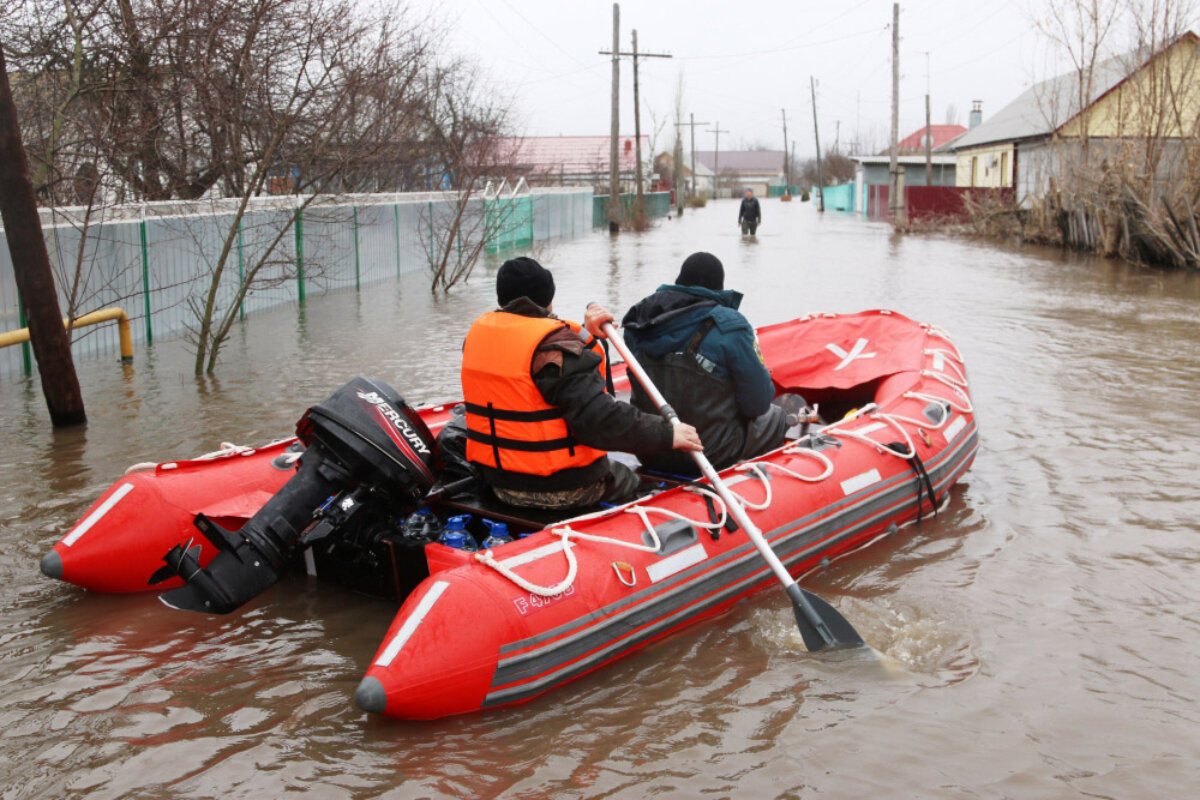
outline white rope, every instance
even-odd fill
[[[571,538],[649,553],[661,552],[662,544],[657,532],[648,517],[649,513],[656,513],[686,522],[696,527],[711,529],[724,526],[728,511],[720,497],[704,487],[683,487],[692,492],[712,497],[720,504],[721,514],[718,522],[711,522],[694,520],[672,510],[654,506],[632,505],[625,507],[621,511],[637,515],[642,521],[646,532],[653,543],[649,545],[578,531],[566,524],[551,529],[551,533],[560,537],[563,551],[568,562],[567,576],[559,583],[546,587],[535,584],[523,578],[494,557],[489,549],[474,554],[477,561],[490,567],[523,589],[536,595],[546,597],[558,595],[570,588],[577,574],[577,561],[571,549]],[[571,522],[576,522],[612,514],[611,509],[574,518]]]
[[[737,465],[736,469],[751,474],[763,484],[765,496],[761,504],[754,503],[741,494],[736,495],[744,506],[757,510],[765,510],[769,508],[773,499],[773,493],[769,478],[762,466],[771,462],[752,462]]]
[[[563,580],[558,583],[548,587],[539,586],[523,578],[494,557],[490,548],[475,554],[476,560],[492,568],[521,588],[533,594],[544,597],[556,596],[570,589],[576,576],[578,565],[565,531],[561,529],[555,529],[551,531],[561,537],[561,548],[566,558],[568,565],[567,573]]]
[[[948,398],[916,392],[906,392],[904,396],[922,399],[932,402],[944,403],[954,408],[962,413],[971,413],[974,411],[973,406],[967,394],[960,388],[942,379],[942,382],[956,394],[959,398],[960,402],[956,402]],[[938,375],[934,373],[935,378]]]
[[[804,482],[819,482],[831,475],[834,470],[832,460],[822,452],[810,448],[800,447],[798,443],[781,451],[790,455],[801,455],[815,459],[824,464],[824,471],[819,476],[807,476],[800,474],[773,462],[759,462],[764,466]]]
[[[200,461],[211,460],[238,455],[250,455],[256,452],[258,448],[227,442],[221,442],[220,449],[197,456],[189,460]],[[125,470],[124,474],[129,475],[136,472],[154,469],[160,466],[160,462],[138,462],[130,466]],[[286,450],[279,457],[283,459],[283,463],[290,465],[294,464],[302,457],[303,450],[291,451]],[[271,447],[286,441],[290,441],[294,436],[275,440],[264,445],[263,449]],[[161,462],[164,469],[173,469],[179,462]]]
[[[944,366],[952,368],[955,374],[956,382],[963,386],[967,385],[965,371],[965,366],[955,353],[945,349],[937,348],[931,348],[924,351],[925,355],[936,356],[941,356],[941,362]]]
[[[954,375],[924,369],[919,373],[943,383],[960,397],[965,405],[961,405],[947,398],[916,392],[906,392],[901,396],[936,404],[943,409],[942,419],[936,423],[882,411],[872,402],[853,412],[844,419],[817,431],[815,435],[857,440],[877,450],[904,460],[911,460],[917,456],[916,447],[905,423],[922,432],[925,426],[935,430],[945,425],[951,407],[967,414],[974,410],[965,391],[967,383],[961,355],[946,333],[937,327],[922,324],[928,334],[946,340],[952,350],[938,348],[926,349],[924,355],[941,356],[942,364],[950,366]],[[662,543],[648,516],[652,513],[682,521],[696,528],[711,530],[722,528],[728,519],[729,510],[723,497],[708,487],[693,484],[682,487],[683,491],[708,497],[720,506],[720,517],[717,521],[695,520],[671,509],[634,503],[620,509],[640,518],[652,544],[648,545],[574,530],[569,524],[612,515],[612,508],[577,517],[550,530],[561,539],[561,548],[568,562],[567,576],[558,583],[544,588],[525,579],[495,559],[490,549],[475,553],[476,560],[492,568],[526,591],[545,597],[562,594],[572,586],[579,567],[571,546],[571,538],[649,553],[661,553]],[[730,494],[745,507],[759,511],[767,510],[774,500],[768,469],[801,481],[813,483],[827,479],[834,471],[832,459],[811,447],[814,434],[810,434],[773,452],[810,458],[819,462],[824,468],[818,476],[807,476],[771,461],[755,461],[738,464],[735,469],[759,480],[763,486],[765,499],[756,503],[730,489]],[[863,433],[839,427],[862,419],[879,420],[903,437],[907,452],[899,451]],[[810,447],[800,445],[808,440]]]

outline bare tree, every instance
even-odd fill
[[[1051,0],[1047,4],[1047,15],[1038,22],[1039,30],[1058,47],[1070,61],[1075,79],[1068,83],[1050,83],[1051,87],[1059,88],[1066,87],[1067,97],[1056,92],[1051,96],[1041,98],[1044,113],[1055,123],[1060,124],[1068,118],[1074,118],[1081,146],[1079,157],[1081,170],[1087,170],[1091,132],[1092,103],[1098,93],[1097,66],[1112,54],[1112,33],[1122,9],[1123,0]]]
[[[0,32],[12,32],[18,43],[25,80],[21,99],[37,119],[42,196],[54,204],[85,190],[89,203],[178,199],[237,199],[223,206],[220,252],[208,262],[203,291],[192,299],[196,373],[212,372],[244,298],[257,287],[288,278],[300,268],[300,252],[288,254],[283,246],[300,227],[306,209],[320,193],[407,188],[436,143],[427,129],[425,86],[431,65],[431,33],[398,11],[369,14],[351,0],[26,0],[13,16],[0,19]],[[232,292],[229,269],[251,197],[275,193],[294,195],[256,234],[258,245]]]
[[[507,135],[509,103],[498,96],[492,88],[483,84],[476,69],[457,61],[429,72],[423,92],[427,100],[425,125],[429,158],[428,171],[435,188],[448,188],[440,202],[431,204],[422,215],[419,226],[431,274],[431,292],[445,292],[459,282],[467,279],[482,254],[506,239],[522,239],[513,235],[517,226],[533,224],[530,199],[519,196],[516,160],[521,141]]]

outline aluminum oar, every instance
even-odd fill
[[[702,452],[691,450],[690,454],[702,473],[725,503],[731,513],[782,584],[792,602],[796,621],[806,647],[811,651],[833,648],[864,646],[864,641],[855,629],[839,612],[818,596],[800,587],[776,555],[757,526],[752,521],[737,497],[732,493]],[[611,323],[604,323],[603,330],[661,414],[674,425],[682,424],[679,417],[655,386]]]

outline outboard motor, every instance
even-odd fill
[[[210,613],[229,613],[280,580],[295,547],[321,507],[348,489],[354,489],[353,497],[378,491],[393,501],[415,505],[434,485],[435,439],[420,418],[387,384],[358,377],[346,384],[325,401],[310,408],[296,425],[297,436],[306,445],[297,473],[237,532],[227,531],[198,513],[193,523],[220,551],[206,567],[199,566],[199,546],[177,545],[164,556],[165,566],[150,577],[151,585],[178,574],[187,584],[160,597],[170,607]]]

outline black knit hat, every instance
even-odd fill
[[[534,259],[522,256],[508,260],[502,265],[497,274],[496,284],[497,298],[501,307],[522,296],[527,297],[539,306],[548,307],[552,301],[555,293],[554,279],[550,271],[543,267]]]
[[[722,263],[717,257],[707,252],[696,252],[686,258],[675,283],[681,286],[698,286],[718,291],[723,289],[724,277],[724,271]]]

